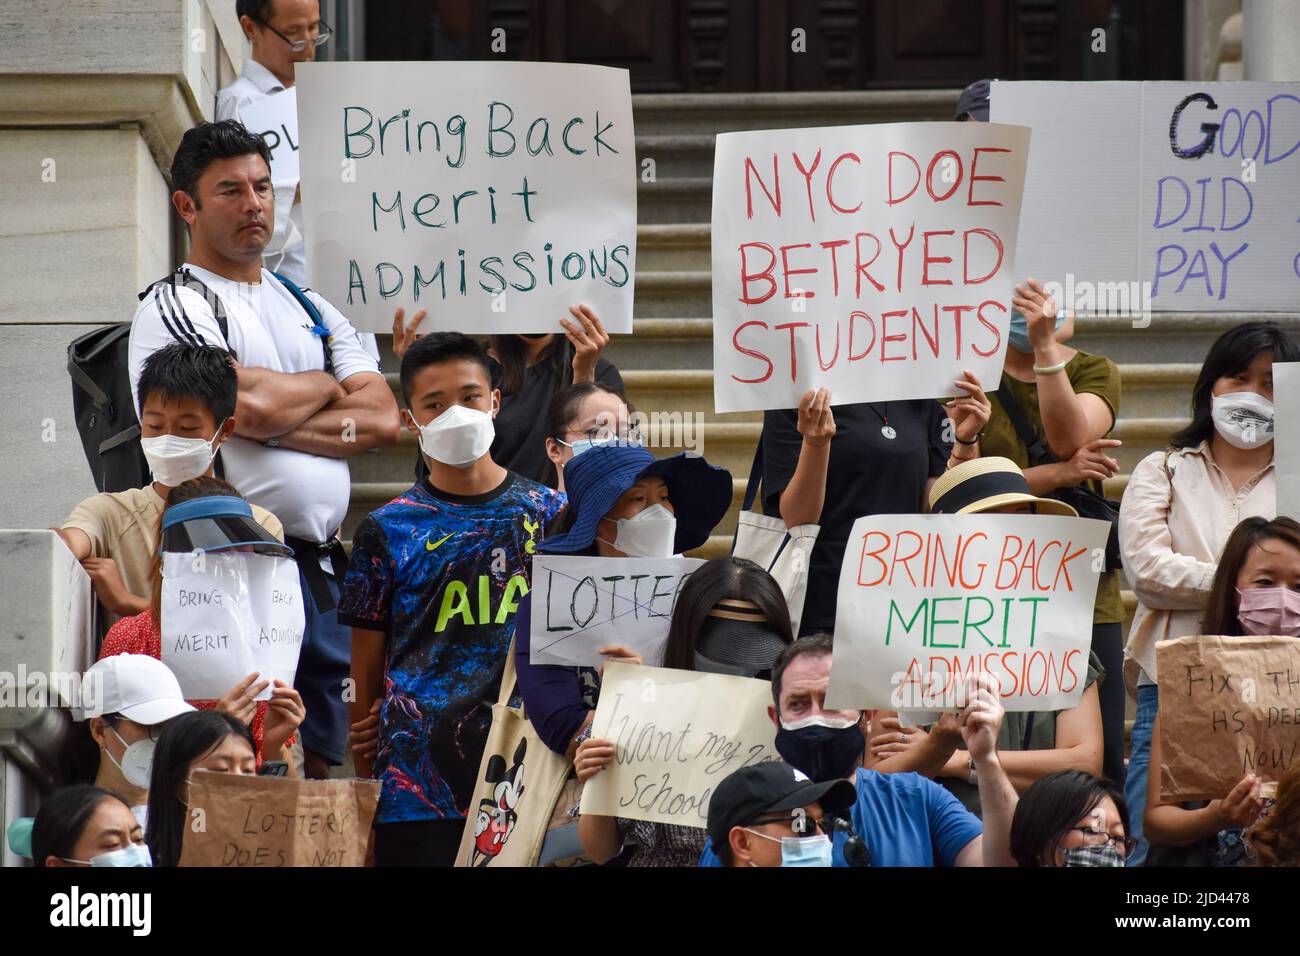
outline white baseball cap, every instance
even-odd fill
[[[148,726],[154,725],[196,709],[184,700],[179,683],[169,668],[159,660],[148,655],[122,654],[108,657],[95,663],[84,673],[82,684],[83,719],[117,713],[136,723]]]

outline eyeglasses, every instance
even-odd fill
[[[1072,827],[1071,831],[1077,831],[1083,834],[1084,845],[1099,845],[1118,846],[1126,857],[1133,852],[1137,844],[1137,839],[1131,836],[1117,836],[1088,827]]]
[[[615,443],[627,445],[644,445],[644,439],[640,431],[634,426],[621,435],[615,435],[610,428],[603,426],[595,426],[587,430],[571,429],[564,434],[569,435],[576,435],[592,443]],[[557,437],[556,440],[565,445],[571,447],[571,443]]]
[[[805,815],[794,816],[788,814],[756,820],[748,826],[759,826],[771,824],[780,824],[788,826],[796,834],[801,836],[814,834],[818,830],[828,835],[833,835],[834,825],[833,819],[829,817],[818,819]]]
[[[259,18],[252,18],[256,22],[264,26],[288,44],[293,52],[300,53],[306,50],[309,45],[320,47],[332,37],[333,31],[323,20],[318,20],[316,24],[317,33],[304,39],[295,40],[288,37],[278,31],[266,21]]]

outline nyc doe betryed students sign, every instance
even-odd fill
[[[303,207],[312,285],[363,330],[388,331],[396,307],[429,309],[422,331],[457,330],[471,333],[563,331],[558,320],[578,301],[592,306],[610,332],[631,332],[636,218],[636,163],[628,71],[587,65],[495,62],[301,63],[297,74]]]
[[[533,558],[530,663],[553,665],[599,666],[606,660],[597,649],[607,645],[621,645],[637,651],[649,665],[660,663],[679,589],[703,561],[695,558],[646,559],[630,558],[613,561],[596,557],[569,557],[538,554]]]
[[[712,250],[715,404],[718,412],[794,407],[808,387],[830,386],[836,404],[953,395],[953,382],[967,368],[987,383],[997,381],[1006,344],[1021,195],[1030,137],[1025,128],[976,123],[914,123],[727,133],[717,137],[713,183]]]
[[[872,515],[855,521],[840,575],[833,664],[826,705],[835,709],[942,710],[960,707],[967,676],[986,671],[999,681],[1002,705],[1009,711],[1049,711],[1075,706],[1083,692],[1091,640],[1093,608],[1109,525],[1097,520],[1038,515]]]
[[[739,767],[781,759],[775,750],[775,727],[766,710],[772,703],[770,682],[746,678],[616,663],[606,665],[592,735],[615,742],[615,761],[585,783],[581,799],[581,812],[702,828],[706,826],[709,800],[718,783]]]

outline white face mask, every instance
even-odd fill
[[[111,731],[126,748],[120,763],[105,746],[104,751],[108,757],[118,768],[127,782],[136,787],[147,790],[150,784],[152,762],[154,755],[156,743],[153,739],[147,738],[128,744],[115,729],[110,727]]]
[[[460,405],[453,405],[428,424],[420,425],[420,445],[423,451],[437,462],[459,468],[468,468],[488,451],[495,436],[492,415]]]
[[[1235,447],[1242,449],[1254,449],[1274,440],[1274,406],[1271,401],[1255,392],[1235,392],[1212,397],[1211,413],[1216,430],[1223,439]]]
[[[204,475],[212,465],[215,452],[212,443],[224,426],[224,420],[212,439],[190,438],[169,435],[141,438],[141,447],[155,481],[169,487],[174,487],[188,480]]]
[[[643,510],[631,518],[617,519],[617,531],[613,544],[615,549],[630,557],[655,558],[672,558],[676,529],[676,518],[667,508],[658,503]]]

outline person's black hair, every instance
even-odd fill
[[[1010,851],[1020,867],[1042,867],[1044,860],[1079,820],[1088,815],[1104,798],[1109,797],[1115,803],[1126,837],[1130,834],[1129,814],[1123,793],[1110,781],[1082,770],[1066,770],[1049,774],[1036,780],[1021,796],[1015,810],[1010,831]]]
[[[197,208],[201,208],[197,191],[197,183],[204,170],[214,161],[233,158],[255,153],[261,156],[266,163],[269,175],[271,157],[269,148],[263,138],[251,132],[241,123],[235,120],[201,123],[185,132],[174,156],[170,171],[172,189],[188,193]]]
[[[679,592],[670,623],[662,667],[694,671],[696,642],[710,611],[723,599],[730,598],[754,602],[768,625],[790,646],[794,641],[788,605],[783,593],[773,577],[753,561],[728,555],[709,560],[694,571]]]
[[[784,670],[797,658],[804,655],[827,656],[833,654],[833,638],[831,634],[819,633],[799,638],[785,648],[778,656],[772,666],[771,681],[773,700],[779,717],[780,711],[780,697]]]
[[[91,717],[75,724],[68,736],[59,754],[58,766],[62,782],[68,783],[90,783],[97,777],[101,761],[101,748],[90,733]],[[116,728],[123,717],[119,714],[104,714],[99,716],[111,727]]]
[[[515,394],[523,388],[527,372],[527,350],[522,336],[515,334],[494,334],[489,337],[489,346],[499,366],[499,385],[503,396]],[[552,363],[556,380],[561,388],[572,384],[573,374],[572,364],[575,353],[572,343],[562,334],[556,333],[551,343],[541,354],[538,361]]]
[[[491,371],[487,357],[481,345],[471,337],[458,332],[436,332],[418,338],[403,356],[400,369],[400,381],[404,400],[407,406],[411,405],[410,387],[415,375],[425,367],[457,360],[467,360],[478,364],[482,367],[491,388]]]
[[[60,789],[43,798],[34,822],[31,837],[32,858],[37,866],[43,867],[48,856],[64,859],[72,858],[76,845],[92,815],[104,800],[116,800],[129,810],[129,806],[116,794],[92,785],[76,784]]]
[[[627,405],[627,399],[623,391],[613,386],[598,382],[584,382],[571,384],[560,388],[553,396],[547,410],[547,437],[558,441],[565,440],[564,436],[573,422],[577,419],[582,402],[591,395],[600,392],[614,396]],[[548,470],[542,481],[550,487],[556,487],[558,483],[558,470],[554,463],[548,460]]]
[[[228,352],[218,347],[175,342],[153,352],[144,361],[137,385],[137,406],[141,415],[147,397],[156,393],[165,400],[196,399],[206,405],[218,425],[233,415],[236,407],[238,390],[238,375]]]
[[[189,775],[191,764],[210,752],[230,735],[244,739],[256,754],[256,746],[248,726],[228,713],[217,711],[195,711],[182,714],[168,721],[157,743],[152,765],[148,802],[146,842],[152,855],[154,866],[177,866],[181,856],[188,809],[179,796],[179,791]]]
[[[264,23],[273,17],[273,0],[236,0],[236,12],[237,18],[247,17],[260,23]]]
[[[1212,390],[1218,379],[1244,372],[1259,354],[1272,352],[1274,363],[1300,361],[1300,346],[1275,321],[1253,321],[1237,325],[1221,334],[1210,348],[1204,361],[1191,395],[1191,423],[1171,436],[1170,445],[1176,448],[1193,448],[1213,438],[1215,431],[1212,416]]]

